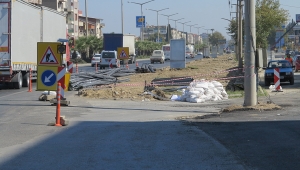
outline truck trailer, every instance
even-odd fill
[[[106,51],[117,51],[118,47],[129,47],[129,60],[124,62],[130,64],[135,63],[136,59],[135,46],[135,36],[133,35],[129,35],[117,34],[111,33],[113,34],[103,34],[103,49]],[[122,60],[121,62],[123,62]]]
[[[14,88],[19,89],[22,87],[28,87],[29,83],[29,70],[32,69],[32,79],[36,79],[37,67],[37,42],[56,42],[61,38],[66,39],[66,18],[65,14],[59,12],[49,8],[32,4],[21,0],[0,0],[0,15],[1,13],[0,22],[0,83],[6,83],[9,88]],[[65,61],[70,59],[64,57]]]

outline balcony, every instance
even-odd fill
[[[74,19],[72,18],[68,18],[68,24],[74,24]]]

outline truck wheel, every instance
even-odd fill
[[[17,82],[13,82],[13,85],[15,89],[21,89],[23,84],[23,82],[22,73],[20,72],[15,76],[19,76],[17,78]]]
[[[291,78],[290,81],[290,85],[294,85],[294,78]]]
[[[265,86],[270,86],[270,81],[266,79],[265,80]]]
[[[23,87],[28,87],[29,85],[29,80],[30,76],[29,73],[25,73],[23,77]]]

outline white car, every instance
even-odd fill
[[[100,69],[105,69],[106,67],[113,68],[117,68],[118,66],[118,62],[119,62],[117,58],[117,51],[102,51],[101,54],[100,63],[99,65]]]
[[[203,53],[202,52],[198,52],[197,55],[203,55]]]
[[[94,67],[96,64],[97,62],[97,67],[98,67],[100,62],[101,56],[101,54],[95,54],[92,58],[91,63],[91,67]]]
[[[152,56],[150,58],[151,65],[152,64],[155,62],[160,62],[161,64],[165,62],[165,56],[163,50],[154,50]]]

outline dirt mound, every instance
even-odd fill
[[[271,103],[260,103],[254,106],[249,106],[245,107],[247,106],[237,105],[232,105],[227,107],[223,109],[222,108],[222,112],[226,112],[243,111],[255,110],[262,111],[266,111],[279,110],[283,109],[281,107],[275,104]]]

